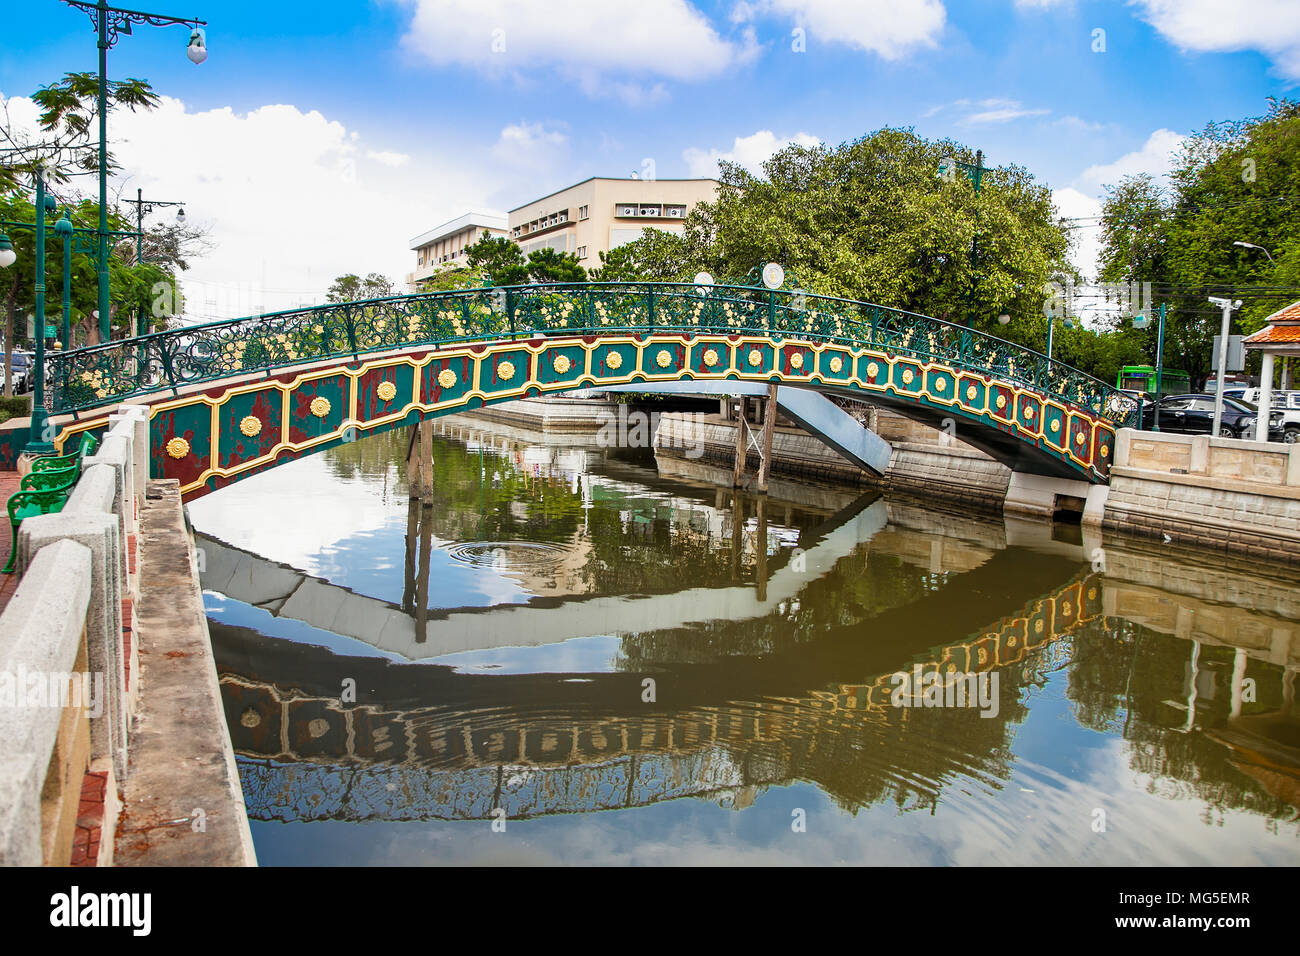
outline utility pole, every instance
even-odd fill
[[[136,205],[137,229],[137,266],[143,262],[143,239],[142,226],[143,218],[157,207],[179,207],[176,219],[183,223],[185,214],[182,201],[174,201],[142,200],[142,189],[137,188],[137,200],[123,200],[128,204]],[[144,306],[137,307],[137,315],[135,335],[142,335],[146,333],[146,328]]]
[[[1241,307],[1241,300],[1234,301],[1227,298],[1209,297],[1208,302],[1222,309],[1221,331],[1218,355],[1217,379],[1212,433],[1212,437],[1218,437],[1221,429],[1226,368],[1228,353],[1232,309]],[[1267,431],[1269,410],[1265,409],[1262,413],[1263,417],[1262,427]],[[1257,421],[1256,428],[1261,427],[1261,423]]]

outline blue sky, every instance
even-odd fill
[[[1102,184],[1139,169],[1162,172],[1170,146],[1209,121],[1261,113],[1268,95],[1291,95],[1300,76],[1300,4],[1292,0],[733,0],[729,2],[569,0],[399,0],[253,3],[240,0],[134,0],[125,6],[208,20],[209,59],[197,68],[184,57],[186,29],[139,27],[110,52],[110,75],[146,77],[169,101],[152,115],[114,116],[110,128],[126,170],[119,187],[188,201],[187,213],[210,226],[215,247],[191,272],[190,310],[196,317],[287,306],[313,298],[338,272],[378,270],[399,278],[411,267],[408,238],[471,207],[509,208],[590,175],[626,175],[651,160],[659,178],[708,174],[720,154],[753,166],[789,139],[837,143],[886,125],[911,126],[927,137],[949,136],[984,150],[990,163],[1020,163],[1055,189],[1064,215],[1093,213]],[[8,7],[0,43],[0,88],[15,126],[31,122],[26,96],[66,71],[95,69],[95,39],[87,16],[55,0],[19,0]],[[1079,254],[1086,268],[1093,252],[1086,241]]]

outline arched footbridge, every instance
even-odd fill
[[[109,413],[124,402],[150,406],[152,475],[178,479],[187,499],[333,445],[435,416],[525,397],[589,388],[682,382],[759,382],[867,399],[936,426],[952,418],[963,438],[1020,472],[1106,482],[1118,427],[1137,425],[1137,402],[1113,387],[1032,350],[965,327],[864,302],[745,286],[656,283],[580,283],[481,288],[341,303],[185,327],[51,355],[47,375],[48,404],[58,426],[55,444],[105,427]]]

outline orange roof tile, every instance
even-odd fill
[[[1274,323],[1300,322],[1300,300],[1280,309],[1266,318],[1265,322]]]
[[[1246,345],[1265,344],[1300,343],[1300,325],[1269,325],[1244,339]]]

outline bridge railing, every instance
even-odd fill
[[[1120,426],[1137,424],[1138,403],[1114,387],[1033,350],[960,325],[874,304],[795,291],[772,291],[756,287],[674,283],[560,283],[468,289],[323,305],[184,327],[51,355],[47,379],[53,412],[76,412],[154,392],[307,362],[405,348],[556,333],[591,334],[658,331],[751,333],[774,337],[797,336],[844,345],[873,347],[925,361],[938,359],[954,367],[1021,383],[1099,414]]]

